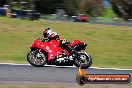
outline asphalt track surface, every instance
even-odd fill
[[[16,82],[14,81],[19,82],[27,82],[25,83],[30,82],[54,82],[71,83],[76,83],[76,80],[77,68],[73,67],[59,67],[51,66],[39,67],[35,67],[28,65],[14,65],[4,64],[0,64],[0,82]],[[124,70],[118,69],[119,70],[111,69],[103,69],[89,68],[88,70],[87,68],[87,73],[90,74],[130,74],[132,77],[132,72],[131,68],[129,71],[128,69]]]
[[[125,26],[132,27],[132,22],[130,23],[119,23],[115,22],[117,23],[104,22],[90,22],[88,23],[95,24],[100,24],[107,25],[120,26]]]

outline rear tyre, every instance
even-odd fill
[[[27,61],[33,66],[38,67],[42,67],[47,63],[47,59],[45,54],[41,52],[40,52],[37,50],[33,51],[30,51],[27,55]]]
[[[90,55],[83,51],[77,53],[81,54],[80,55],[80,57],[79,58],[75,60],[74,64],[76,67],[80,67],[80,65],[82,69],[86,69],[90,67],[92,64],[92,57]]]

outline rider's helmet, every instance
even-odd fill
[[[46,38],[48,38],[53,32],[51,28],[48,28],[43,31],[43,36]]]

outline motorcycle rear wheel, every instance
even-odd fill
[[[38,67],[42,67],[47,63],[47,59],[45,55],[46,54],[41,53],[43,52],[38,52],[38,50],[34,50],[36,51],[30,51],[27,55],[27,61],[33,66]]]
[[[74,64],[76,67],[80,67],[80,65],[82,69],[86,69],[90,67],[92,64],[92,57],[90,55],[83,51],[79,51],[81,52],[77,52],[80,54],[80,58],[76,59],[74,63]]]

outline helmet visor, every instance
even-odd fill
[[[53,33],[52,29],[49,29],[47,32],[47,33],[49,36]]]

